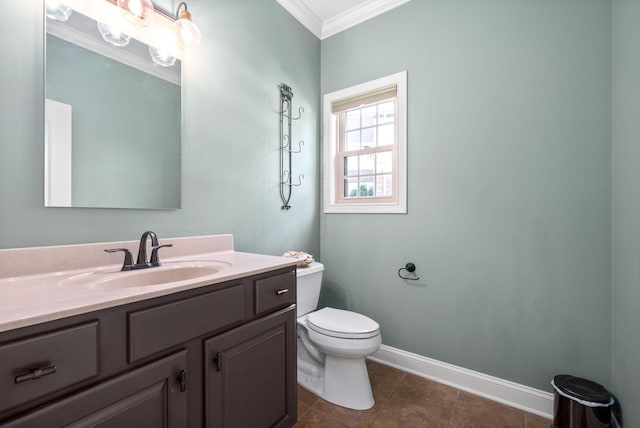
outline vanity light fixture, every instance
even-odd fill
[[[54,20],[63,22],[68,20],[72,12],[71,8],[62,4],[55,0],[46,0],[45,5],[45,12],[47,17]]]
[[[123,17],[129,22],[136,25],[145,26],[149,25],[152,21],[154,14],[154,7],[151,0],[117,0],[117,5],[123,12]]]
[[[177,8],[175,26],[176,24],[177,38],[178,46],[182,48],[191,47],[195,48],[199,47],[201,40],[201,33],[197,26],[191,21],[191,15],[188,11],[186,2],[180,2]],[[181,10],[183,6],[185,10]]]
[[[180,2],[178,6],[174,17],[154,8],[150,0],[45,0],[45,9],[47,18],[52,21],[66,21],[73,11],[77,11],[79,16],[85,16],[96,21],[97,28],[103,40],[113,46],[122,48],[135,43],[130,39],[134,39],[148,46],[149,54],[154,64],[164,67],[174,66],[190,48],[197,48],[201,41],[201,34],[199,29],[192,21],[186,2]]]

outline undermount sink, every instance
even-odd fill
[[[111,290],[135,287],[155,286],[204,277],[216,274],[221,270],[227,267],[227,263],[217,262],[193,262],[191,263],[179,262],[167,263],[159,267],[150,268],[123,272],[113,272],[97,271],[74,276],[66,279],[59,283],[60,286],[70,286],[75,285],[97,290]]]

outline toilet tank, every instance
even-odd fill
[[[299,317],[313,311],[317,308],[320,292],[324,267],[320,262],[313,262],[306,267],[297,268],[297,316]]]

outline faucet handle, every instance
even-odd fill
[[[150,262],[152,265],[157,266],[159,265],[158,250],[165,247],[171,247],[174,245],[172,244],[164,244],[162,245],[157,245],[152,247],[152,250]]]
[[[123,252],[125,253],[125,256],[122,268],[121,269],[122,271],[131,270],[133,266],[133,260],[131,252],[126,248],[114,248],[112,249],[105,249],[104,251],[108,253]]]

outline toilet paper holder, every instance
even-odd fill
[[[401,279],[406,280],[419,280],[420,278],[416,275],[415,277],[411,277],[403,276],[402,272],[405,271],[410,273],[414,273],[416,269],[416,267],[414,263],[409,262],[404,266],[406,267],[401,267],[398,271],[398,275]]]

